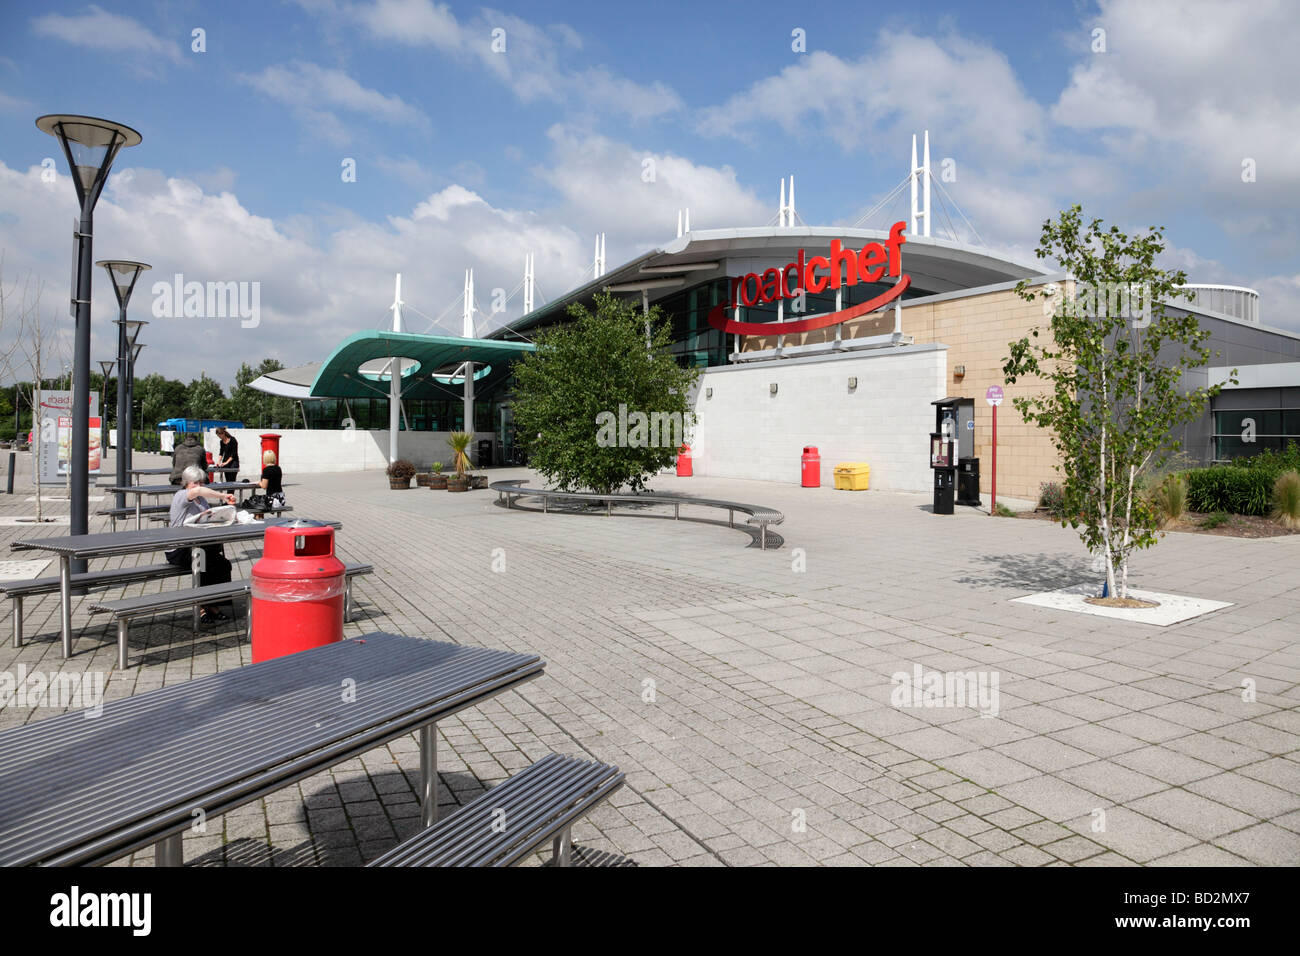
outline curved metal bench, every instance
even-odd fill
[[[490,483],[489,488],[498,492],[498,500],[505,500],[507,509],[512,507],[515,499],[526,497],[537,497],[542,499],[544,513],[548,513],[547,502],[553,498],[604,503],[607,516],[612,515],[612,505],[617,502],[667,504],[674,506],[674,520],[680,519],[680,508],[683,504],[725,509],[729,511],[728,527],[734,527],[734,515],[737,511],[749,515],[745,522],[760,529],[760,548],[765,549],[768,525],[780,525],[784,520],[784,515],[775,509],[718,499],[709,499],[669,495],[625,494],[607,494],[561,491],[526,487],[524,479],[508,479]]]

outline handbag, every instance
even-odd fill
[[[251,512],[255,514],[262,514],[273,509],[274,505],[269,496],[265,494],[257,493],[259,494],[253,494],[239,504],[239,509]]]

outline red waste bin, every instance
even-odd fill
[[[259,436],[261,440],[261,451],[263,455],[268,450],[275,453],[277,465],[281,465],[279,444],[281,436],[275,433],[264,433]],[[258,465],[262,465],[259,455],[259,460]]]
[[[252,660],[256,663],[326,644],[342,641],[345,592],[345,566],[334,554],[334,529],[320,522],[300,519],[268,528],[264,534],[264,556],[252,567],[251,588],[251,626]]]
[[[676,473],[678,477],[691,477],[693,474],[693,467],[692,458],[689,445],[683,445],[679,450],[676,462]]]
[[[820,473],[821,461],[818,448],[814,446],[804,446],[801,458],[802,487],[820,487]]]

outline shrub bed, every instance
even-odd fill
[[[1275,476],[1270,469],[1261,467],[1250,468],[1233,465],[1194,469],[1185,473],[1187,481],[1187,506],[1189,510],[1209,514],[1220,512],[1259,516],[1268,514]]]

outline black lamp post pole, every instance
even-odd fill
[[[92,190],[83,200],[78,235],[79,249],[74,348],[74,364],[72,372],[72,431],[70,451],[71,496],[70,532],[75,536],[88,534],[89,414],[90,381],[91,303],[93,254],[93,209],[100,190]],[[86,561],[73,561],[72,574],[85,573]]]
[[[130,435],[126,413],[128,364],[129,358],[127,351],[127,307],[124,301],[120,303],[120,318],[118,324],[118,348],[116,413],[118,436],[118,448],[116,458],[116,484],[120,487],[125,487],[130,484],[128,472],[129,464],[129,443]],[[125,493],[119,492],[116,496],[116,507],[121,508],[125,507]]]
[[[93,212],[118,152],[124,147],[138,144],[141,138],[137,132],[121,125],[92,117],[52,114],[37,119],[36,127],[58,139],[67,161],[80,206],[80,216],[75,236],[76,266],[73,299],[75,319],[74,362],[72,373],[72,428],[69,469],[70,485],[70,533],[75,536],[88,534],[89,415],[92,270],[93,262]],[[65,659],[71,655],[71,618],[65,608],[62,618],[63,655]],[[86,560],[71,561],[71,573],[84,573]]]

